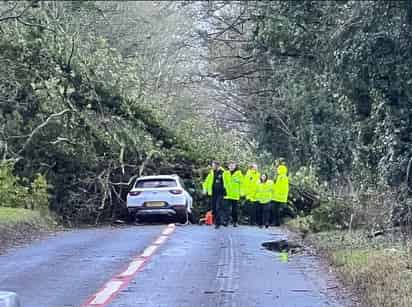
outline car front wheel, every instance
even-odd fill
[[[186,212],[182,212],[177,215],[177,222],[182,224],[186,224],[188,221],[188,213]]]
[[[188,218],[190,223],[193,224],[199,224],[199,219],[197,214],[193,212],[192,212],[188,214]]]

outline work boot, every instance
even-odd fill
[[[220,227],[221,226],[216,224],[215,227],[215,229],[219,229]]]
[[[237,227],[237,223],[233,223],[233,227]]]
[[[267,224],[266,223],[265,228],[269,228],[269,225]]]

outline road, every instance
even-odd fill
[[[19,294],[23,307],[116,306],[122,307],[153,306],[181,307],[206,306],[345,306],[329,289],[335,287],[335,281],[323,272],[317,259],[309,255],[299,254],[291,256],[287,262],[281,260],[278,253],[262,248],[261,243],[285,238],[285,234],[278,228],[260,229],[246,226],[216,229],[206,226],[135,226],[79,230],[64,232],[24,247],[16,248],[0,256],[0,290],[13,291]]]

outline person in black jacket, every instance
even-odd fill
[[[212,211],[214,219],[215,227],[219,228],[222,222],[221,210],[223,205],[223,199],[225,195],[225,190],[223,182],[223,176],[224,170],[217,161],[213,161],[212,165],[212,169],[203,184],[203,188],[205,193],[210,196],[210,208]]]

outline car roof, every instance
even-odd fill
[[[180,178],[176,175],[154,175],[152,176],[143,176],[138,178],[137,180],[145,180],[162,179],[171,179],[176,180]]]

